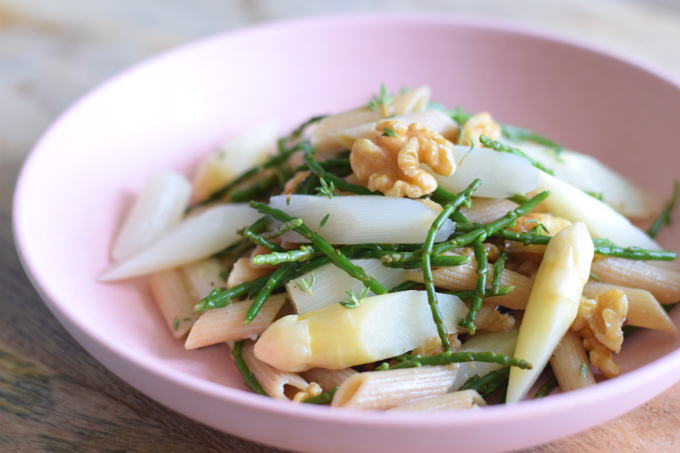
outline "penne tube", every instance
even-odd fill
[[[454,139],[457,135],[458,131],[458,127],[451,117],[442,111],[423,111],[401,115],[390,118],[391,120],[404,122],[407,126],[413,123],[417,123],[431,131],[437,133],[450,140]],[[364,138],[372,139],[381,134],[376,128],[381,119],[369,123],[360,125],[337,132],[335,135],[336,140],[346,149],[351,149],[354,143],[357,139]]]
[[[575,332],[568,330],[556,347],[550,360],[551,367],[559,384],[560,388],[563,392],[585,387],[596,384],[582,340]]]
[[[313,146],[319,151],[338,151],[344,148],[335,137],[338,132],[361,125],[374,122],[392,115],[401,115],[424,110],[429,102],[430,92],[429,87],[422,87],[397,96],[390,102],[380,108],[372,109],[367,106],[363,106],[349,111],[329,116],[320,121],[312,133],[310,139]]]
[[[679,330],[657,299],[647,290],[626,287],[612,284],[588,281],[584,287],[583,296],[592,299],[612,289],[616,289],[621,291],[626,295],[628,302],[628,309],[626,317],[627,324],[677,334]]]
[[[465,390],[447,393],[443,395],[439,395],[422,398],[408,402],[387,410],[390,412],[435,412],[465,410],[478,410],[483,406],[487,405],[485,401],[476,390]]]
[[[466,341],[456,352],[492,352],[503,355],[511,356],[514,352],[519,332],[519,328],[514,328],[505,332],[486,334],[476,334]],[[503,365],[492,363],[476,362],[472,361],[455,364],[458,368],[458,373],[449,391],[456,391],[468,381],[473,376],[483,376],[493,371],[500,369]]]
[[[252,264],[250,257],[241,257],[234,264],[227,280],[226,287],[228,288],[232,288],[245,282],[250,281],[271,273],[276,269],[271,267],[273,266],[265,265],[258,266]]]
[[[158,272],[152,275],[149,282],[151,291],[165,321],[176,338],[181,338],[191,329],[197,319],[199,319],[200,313],[194,313],[193,309],[196,299],[192,297],[186,284],[184,276],[181,270],[177,269],[172,269]]]
[[[421,367],[360,373],[350,377],[339,386],[331,402],[331,406],[357,409],[382,410],[394,407],[414,399],[444,394],[451,385],[457,373],[456,366],[425,366]]]
[[[137,198],[112,248],[112,257],[116,260],[125,259],[159,237],[166,231],[180,221],[188,205],[191,194],[191,185],[183,175],[173,171],[163,171],[151,177]]]
[[[524,314],[514,355],[533,364],[533,369],[510,368],[506,403],[516,403],[523,399],[549,360],[555,348],[577,316],[583,288],[589,276],[594,253],[593,243],[585,224],[577,222],[564,229],[554,236],[547,247],[536,277]]]
[[[643,261],[636,261],[610,257],[606,257],[593,262],[591,272],[603,282],[647,290],[662,304],[673,303],[680,301],[680,273],[669,269],[664,269]]]
[[[303,378],[310,383],[314,382],[321,386],[324,391],[328,391],[335,387],[340,385],[344,381],[352,376],[353,376],[359,373],[351,368],[347,368],[335,370],[331,370],[323,368],[313,368],[300,373]]]
[[[360,294],[364,287],[362,282],[352,277],[334,264],[330,263],[285,284],[286,289],[299,315],[335,304],[347,298],[346,291],[352,290],[355,294]],[[355,265],[361,267],[366,273],[374,278],[387,288],[392,288],[405,281],[405,275],[408,270],[384,267],[379,259],[356,259],[350,261]],[[311,294],[301,288],[302,278],[310,284],[312,280],[312,273],[314,284],[310,289]],[[368,295],[375,295],[372,291]]]
[[[282,399],[293,400],[298,393],[307,391],[309,384],[299,375],[295,373],[285,372],[277,369],[263,362],[256,357],[253,351],[254,341],[246,340],[243,347],[242,356],[249,370],[254,376],[267,395],[273,398]]]
[[[271,324],[287,299],[286,294],[270,295],[255,319],[248,324],[244,323],[245,316],[253,300],[240,302],[206,311],[194,324],[187,338],[185,345],[185,349],[195,349],[219,343],[242,340],[248,338],[253,340],[263,333],[266,328]]]
[[[246,204],[231,204],[216,206],[184,220],[169,230],[162,236],[125,260],[114,264],[104,271],[99,277],[99,281],[109,281],[133,277],[190,263],[210,256],[237,241],[240,237],[237,231],[253,223],[263,216]]]
[[[312,195],[293,195],[271,197],[270,206],[283,211],[291,216],[300,218],[312,230],[322,235],[330,244],[393,243],[421,243],[425,241],[429,229],[440,212],[421,201],[404,198],[353,195],[343,196],[335,196],[331,199]],[[444,241],[453,231],[453,224],[448,218],[436,236],[436,241]],[[288,231],[283,236],[283,240],[299,242],[310,242],[296,232]]]
[[[502,217],[511,211],[517,208],[517,204],[504,198],[481,198],[472,197],[472,208],[461,207],[460,212],[472,223],[477,223],[484,224],[489,223]]]
[[[458,291],[474,289],[477,281],[477,265],[473,258],[472,262],[458,266],[442,267],[432,270],[434,285],[438,288],[454,291]],[[525,309],[534,281],[530,278],[508,269],[504,269],[500,280],[501,286],[513,286],[514,290],[510,294],[502,296],[496,296],[489,298],[489,302],[512,309]],[[422,270],[411,270],[406,275],[407,280],[423,283],[424,281]],[[493,266],[489,266],[489,274],[488,281],[491,282],[494,270]]]

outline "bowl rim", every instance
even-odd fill
[[[91,102],[98,94],[166,59],[173,59],[200,48],[225,39],[245,38],[265,32],[278,33],[293,28],[332,25],[349,21],[371,23],[438,24],[448,26],[464,26],[520,35],[573,47],[636,67],[674,86],[680,91],[680,79],[669,71],[643,59],[571,36],[564,36],[556,32],[538,27],[505,20],[456,14],[412,13],[355,13],[329,16],[323,15],[281,20],[231,30],[197,40],[166,51],[139,63],[100,84],[85,94],[54,121],[30,152],[23,165],[18,178],[13,199],[12,224],[16,247],[21,263],[34,286],[48,307],[64,325],[78,331],[99,348],[103,348],[150,376],[168,380],[185,390],[224,400],[236,405],[295,417],[301,420],[322,420],[337,424],[388,425],[403,428],[425,424],[436,427],[478,425],[480,421],[498,423],[511,416],[516,419],[526,419],[582,405],[585,400],[592,404],[633,391],[640,379],[658,384],[649,395],[661,393],[676,381],[670,378],[662,379],[655,375],[659,369],[680,371],[680,349],[609,381],[601,382],[597,386],[510,406],[494,406],[475,413],[419,414],[416,422],[413,417],[399,414],[338,410],[308,405],[295,405],[225,386],[177,371],[157,359],[143,360],[129,349],[111,341],[68,310],[68,301],[63,301],[51,289],[49,277],[33,273],[40,258],[29,253],[27,245],[31,239],[23,234],[25,212],[31,210],[28,205],[29,191],[25,182],[34,165],[50,142],[51,136],[72,114]]]

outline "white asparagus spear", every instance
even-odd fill
[[[152,176],[147,182],[144,188],[137,198],[112,248],[112,256],[116,261],[125,258],[157,238],[180,221],[189,202],[191,194],[191,185],[187,179],[179,173],[172,171],[163,171]]]
[[[533,286],[521,325],[514,356],[529,361],[534,367],[530,370],[513,367],[510,372],[506,403],[515,403],[523,399],[549,360],[555,348],[576,317],[583,288],[589,277],[594,250],[591,238],[584,223],[577,222],[564,229],[554,236],[547,247]]]
[[[168,231],[158,239],[123,261],[114,264],[104,271],[99,277],[99,281],[109,281],[137,276],[190,263],[200,259],[206,258],[230,245],[239,239],[238,230],[250,225],[262,216],[246,204],[231,204],[213,207],[201,213],[186,219]]]
[[[659,250],[660,246],[644,232],[632,224],[623,216],[606,204],[587,194],[573,186],[544,172],[539,172],[539,181],[538,191],[550,190],[551,194],[541,205],[544,210],[556,216],[561,217],[573,222],[584,222],[591,236],[597,238],[608,238],[616,245],[622,247],[635,246],[653,250]]]
[[[321,235],[331,244],[392,243],[421,243],[425,241],[429,229],[440,212],[417,200],[378,196],[334,196],[331,200],[326,197],[310,195],[293,195],[289,198],[283,195],[271,197],[270,206],[283,211],[292,216],[302,219],[305,225]],[[436,236],[436,241],[444,241],[453,231],[453,223],[448,219]],[[282,238],[295,242],[310,242],[295,232],[286,232]],[[322,220],[328,215],[325,223],[321,226]]]
[[[474,193],[475,197],[496,198],[503,198],[518,194],[524,194],[537,188],[539,181],[539,170],[532,166],[527,160],[515,155],[499,152],[491,149],[478,147],[471,150],[466,146],[454,146],[454,158],[457,165],[455,172],[450,176],[442,176],[437,174],[424,164],[423,167],[434,176],[441,188],[456,193],[464,190],[478,177],[482,182],[481,186]]]
[[[528,155],[551,169],[556,177],[584,191],[601,194],[604,202],[620,213],[628,217],[639,218],[648,218],[658,213],[661,209],[661,201],[650,195],[598,160],[591,156],[566,149],[556,153],[539,145],[531,143],[523,143],[519,144],[510,142],[511,146],[517,147]]]
[[[437,337],[437,331],[425,291],[406,291],[365,298],[359,307],[351,309],[337,304],[299,316],[295,315],[286,316],[274,322],[262,335],[255,345],[255,354],[261,360],[281,370],[288,371],[302,371],[315,367],[338,369],[381,360],[399,355],[423,344],[430,339]],[[460,320],[466,316],[468,310],[464,303],[456,296],[437,294],[438,304],[446,328],[451,332]]]
[[[299,315],[335,304],[347,298],[346,291],[351,290],[358,295],[364,287],[362,282],[352,277],[334,264],[330,263],[285,284],[286,289]],[[371,259],[359,259],[349,260],[355,265],[361,267],[364,271],[389,289],[407,280],[405,277],[408,271],[406,269],[390,268],[383,266],[381,260],[373,258]],[[303,289],[302,278],[309,283],[314,279],[314,285],[310,288],[311,294]],[[371,291],[368,295],[375,295]]]
[[[258,164],[263,163],[267,158],[268,152],[275,147],[279,130],[277,123],[270,121],[257,124],[221,146],[208,157],[197,170],[194,180],[194,197],[199,200],[206,198],[213,192],[232,181],[239,175]]]

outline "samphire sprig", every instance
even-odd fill
[[[296,249],[280,252],[274,252],[267,254],[258,255],[252,258],[251,259],[252,264],[257,265],[264,265],[262,264],[274,265],[280,264],[285,262],[306,261],[319,255],[319,252],[314,247],[302,245],[300,249]]]
[[[469,335],[474,335],[476,331],[475,319],[482,306],[485,294],[486,283],[488,276],[488,256],[486,248],[480,239],[478,239],[472,242],[472,246],[477,264],[477,281],[472,300],[466,318],[460,321],[459,325],[467,329]]]
[[[287,262],[280,266],[269,278],[263,288],[259,290],[248,310],[244,320],[244,324],[249,324],[258,315],[264,304],[275,289],[283,285],[286,280],[299,265],[297,262]]]
[[[677,253],[663,250],[648,250],[633,246],[629,247],[620,247],[612,244],[610,240],[603,238],[593,238],[594,249],[596,254],[634,260],[649,260],[672,261],[677,258]],[[502,239],[520,243],[527,245],[547,245],[553,236],[530,233],[520,233],[504,229],[500,229],[489,235]],[[457,234],[463,234],[475,231],[483,225],[478,224],[460,225],[457,225]]]
[[[351,263],[345,255],[330,244],[320,235],[314,232],[303,223],[294,230],[310,241],[315,249],[329,257],[332,262],[338,267],[346,272],[351,276],[361,281],[365,286],[378,295],[388,293],[387,289],[372,277],[368,276],[362,268]],[[284,222],[290,221],[292,217],[282,211],[260,202],[251,201],[250,206],[255,209],[264,214],[269,215],[278,220]]]
[[[318,177],[326,181],[329,185],[332,183],[335,189],[360,195],[383,195],[380,191],[373,192],[368,189],[358,185],[349,183],[343,179],[332,174],[322,167],[319,163],[315,161],[315,156],[316,150],[308,143],[303,143],[302,145],[304,162],[308,169]]]
[[[423,247],[422,257],[421,260],[425,285],[432,316],[437,328],[437,331],[445,351],[451,351],[451,345],[448,337],[448,333],[439,309],[438,304],[431,266],[431,259],[435,238],[438,232],[453,212],[460,208],[465,202],[469,200],[472,194],[481,184],[481,180],[477,179],[471,184],[452,201],[448,203],[432,224]]]
[[[471,377],[461,386],[459,390],[475,390],[485,399],[495,392],[499,387],[507,382],[509,375],[510,367],[508,366],[490,372],[482,376],[475,375]]]
[[[680,191],[680,182],[676,181],[675,180],[673,192],[671,199],[665,205],[661,213],[660,214],[647,231],[647,233],[651,238],[655,238],[659,231],[663,225],[669,225],[671,222],[671,214],[676,204],[678,196],[678,192]]]
[[[449,351],[431,356],[409,355],[405,355],[400,357],[401,362],[390,367],[390,369],[409,368],[413,367],[439,365],[449,365],[453,363],[469,362],[478,361],[476,362],[497,363],[503,365],[515,366],[524,369],[532,369],[532,364],[525,360],[494,353],[492,352],[456,352]]]
[[[496,151],[514,154],[527,160],[535,167],[551,175],[554,175],[554,172],[550,169],[546,168],[544,165],[527,155],[519,149],[509,146],[505,145],[501,143],[491,139],[485,135],[481,135],[479,138],[480,143],[489,148],[496,150]]]
[[[261,395],[268,396],[246,364],[242,356],[244,340],[241,340],[234,343],[234,346],[231,353],[238,371],[242,376],[244,380],[244,384],[254,392]]]

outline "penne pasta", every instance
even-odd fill
[[[215,344],[249,338],[253,340],[263,333],[266,328],[271,324],[287,299],[286,294],[279,294],[270,296],[254,320],[247,324],[243,322],[248,310],[251,306],[252,300],[234,303],[226,306],[210,310],[203,314],[193,326],[187,338],[185,345],[185,349],[195,349]]]
[[[660,268],[647,262],[627,260],[619,258],[607,257],[593,262],[591,272],[599,278],[602,282],[637,288],[649,291],[661,304],[680,302],[680,273],[673,270]]]
[[[324,368],[312,368],[299,374],[308,382],[314,382],[321,386],[324,391],[328,391],[337,386],[338,386],[347,379],[359,373],[351,368],[347,368],[335,370],[332,370]]]
[[[339,386],[332,401],[331,406],[358,409],[365,409],[382,410],[394,407],[414,399],[445,394],[453,382],[457,373],[456,366],[430,366],[422,367],[360,373],[350,377]]]
[[[389,412],[435,412],[446,411],[469,410],[478,410],[483,406],[487,405],[484,399],[474,390],[464,390],[460,391],[452,392],[446,394],[422,398],[408,402],[387,410]]]
[[[284,372],[273,367],[264,362],[260,361],[253,352],[254,342],[250,340],[245,340],[242,353],[243,359],[247,366],[267,395],[273,398],[282,399],[293,400],[299,392],[306,392],[310,385],[297,373]]]
[[[183,273],[180,269],[170,269],[172,270],[161,271],[152,275],[149,282],[151,291],[165,321],[176,338],[182,338],[192,327],[201,314],[199,313],[194,313],[193,309],[196,299],[192,297],[187,286]]]
[[[433,280],[436,287],[452,291],[460,291],[474,289],[477,281],[477,265],[473,258],[472,262],[458,266],[446,267],[442,267],[433,270]],[[512,309],[525,309],[533,284],[533,280],[509,269],[506,269],[502,272],[500,281],[502,286],[513,286],[514,290],[510,294],[501,296],[495,296],[489,299],[489,302]],[[423,283],[424,281],[422,270],[412,270],[406,274],[406,279],[412,281]],[[494,271],[493,266],[489,266],[489,274],[488,281],[490,282],[493,276]]]
[[[557,380],[562,391],[568,391],[596,384],[581,338],[574,331],[569,330],[558,344],[554,351],[550,360],[550,364]]]
[[[628,304],[628,309],[626,319],[627,323],[631,325],[663,331],[675,334],[678,333],[677,327],[656,298],[647,290],[626,287],[612,284],[588,281],[584,287],[583,296],[588,298],[593,299],[611,289],[616,289],[621,291],[627,296]]]
[[[497,219],[507,214],[507,212],[514,210],[518,205],[511,201],[504,198],[481,198],[472,197],[472,204],[470,208],[462,207],[459,211],[472,223],[488,223]]]

